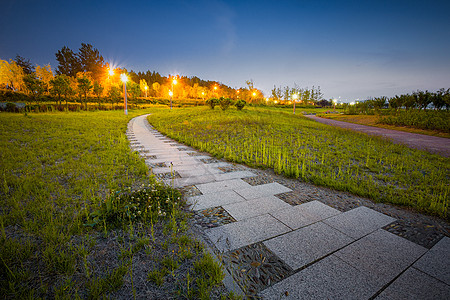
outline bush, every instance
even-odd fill
[[[134,191],[130,189],[123,191],[118,191],[112,192],[110,196],[105,200],[101,202],[99,209],[90,214],[90,216],[85,225],[93,227],[98,226],[105,226],[109,228],[119,227],[125,224],[134,223],[143,220],[152,219],[154,223],[160,217],[164,218],[170,216],[174,211],[182,206],[181,196],[180,192],[164,185],[160,183],[154,183]]]
[[[411,110],[406,111],[400,111],[397,115],[393,115],[382,117],[379,121],[379,123],[391,125],[402,126],[409,126],[421,129],[436,130],[446,132],[450,132],[450,112],[446,111],[431,111]]]
[[[231,104],[232,103],[231,99],[222,97],[219,100],[219,104],[222,110],[226,110]]]
[[[238,110],[242,110],[246,104],[246,101],[241,99],[239,100],[235,103],[235,105]]]
[[[208,99],[206,102],[206,104],[210,106],[211,109],[215,109],[213,108],[218,104],[219,100],[215,98],[211,98],[212,99]]]

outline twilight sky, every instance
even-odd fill
[[[218,81],[232,87],[243,87],[247,79],[253,79],[255,86],[269,96],[273,86],[310,87],[319,85],[326,99],[341,97],[341,102],[372,97],[409,93],[417,89],[435,91],[441,88],[450,88],[450,0],[408,0],[308,1],[220,0],[100,1],[55,0],[27,1],[0,0],[0,59],[8,60],[18,54],[40,65],[51,63],[53,71],[57,66],[54,54],[65,45],[77,52],[82,43],[89,43],[99,50],[107,62],[135,71],[155,70],[163,75],[177,74]]]

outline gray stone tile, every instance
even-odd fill
[[[444,282],[448,285],[450,285],[450,238],[444,237],[435,245],[421,258],[414,264],[414,267]]]
[[[232,204],[224,205],[223,204],[223,208],[229,212],[237,221],[246,219],[261,215],[282,209],[290,207],[290,205],[278,198],[274,196],[268,196],[266,197],[260,198]]]
[[[398,278],[390,285],[378,296],[374,299],[381,300],[392,300],[415,299],[427,300],[444,299],[450,299],[450,286],[445,284],[438,280],[414,268],[410,268]]]
[[[262,241],[287,232],[291,230],[286,226],[271,216],[267,214],[244,220],[224,225],[206,230],[206,233],[210,240],[215,244],[219,251],[223,252],[235,249],[258,242]]]
[[[192,177],[196,176],[209,175],[216,174],[221,172],[223,172],[218,169],[214,169],[198,168],[194,168],[196,169],[186,170],[180,170],[176,171],[180,174],[181,177]],[[216,180],[216,176],[212,176],[214,177],[214,180]]]
[[[219,181],[234,179],[250,177],[256,176],[255,174],[249,171],[234,171],[236,172],[231,172],[220,174],[215,175],[216,180]]]
[[[201,175],[203,176],[199,176],[182,178],[169,179],[163,180],[164,183],[175,188],[180,187],[207,183],[216,181],[213,175]]]
[[[256,186],[251,186],[247,188],[236,190],[236,192],[240,194],[242,196],[247,199],[254,199],[259,198],[270,195],[274,195],[282,193],[284,193],[292,191],[292,190],[278,183],[275,182]]]
[[[220,191],[229,190],[234,190],[246,188],[251,186],[249,184],[240,179],[234,179],[230,180],[227,180],[219,182],[215,182],[204,184],[200,184],[196,185],[199,190],[204,194],[211,193],[215,193]]]
[[[359,271],[337,258],[331,255],[301,271],[262,291],[259,295],[264,299],[290,299],[294,300],[301,299],[341,299],[345,300],[352,299],[368,299],[375,294],[377,290],[372,281]]]
[[[359,207],[333,217],[324,220],[324,224],[325,223],[335,228],[353,238],[357,239],[362,237],[380,228],[393,222],[395,219],[383,214],[363,206]]]
[[[353,242],[353,239],[331,227],[321,222],[319,222],[283,235],[264,242],[267,247],[293,269],[296,270],[321,258]]]
[[[189,197],[186,202],[191,205],[191,209],[196,210],[200,210],[213,207],[222,206],[229,204],[234,203],[245,201],[245,199],[233,191],[231,190],[228,190],[215,193],[211,193],[197,196]]]
[[[153,173],[154,174],[168,173],[171,172],[171,168],[169,167],[159,167],[157,168],[151,168],[151,170]]]
[[[398,236],[381,229],[380,229],[368,235],[335,253],[334,255],[376,280],[380,287],[392,280],[412,264],[416,260],[427,251],[427,249]]]
[[[271,213],[272,217],[273,216],[294,230],[314,223],[336,215],[340,214],[341,212],[319,201],[312,201],[299,205],[293,206],[289,206],[289,208],[281,210]]]

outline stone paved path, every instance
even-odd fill
[[[203,155],[160,134],[147,123],[145,115],[130,120],[128,134],[132,148],[146,154],[146,164],[169,185],[191,191],[188,200],[194,212],[213,211],[212,215],[226,215],[226,221],[202,230],[228,271],[234,267],[233,277],[248,296],[269,299],[450,299],[450,238],[444,237],[430,249],[421,246],[381,228],[397,220],[389,216],[363,206],[342,212],[316,200],[297,205],[288,204],[276,196],[292,190],[276,182],[251,186],[245,179],[256,175],[250,169],[234,171],[230,163],[216,162],[211,157]],[[246,289],[245,282],[239,280],[242,275],[265,278],[264,284],[252,289]],[[245,268],[238,265],[250,257],[250,262]]]
[[[450,139],[445,138],[413,133],[370,126],[368,126],[335,120],[323,118],[313,115],[306,115],[304,116],[321,123],[362,132],[372,135],[377,135],[385,137],[396,143],[401,143],[413,148],[424,150],[434,153],[440,154],[446,157],[450,157]]]

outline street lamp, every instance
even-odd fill
[[[126,116],[128,114],[127,107],[127,96],[126,83],[128,80],[127,75],[123,73],[120,76],[123,83],[124,91],[124,112]]]
[[[292,98],[294,102],[293,110],[293,114],[295,114],[295,107],[296,101],[298,97],[298,95],[297,94],[293,94],[292,97]]]
[[[169,91],[170,99],[170,109],[172,109],[172,101],[174,86],[175,85],[177,84],[177,79],[175,78],[174,77],[171,83],[171,91]]]

